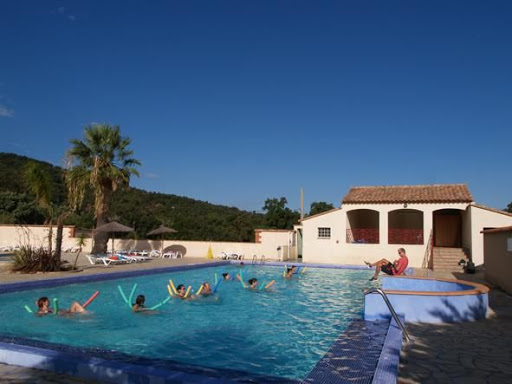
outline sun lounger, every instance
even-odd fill
[[[106,266],[108,266],[113,263],[114,264],[122,262],[119,260],[114,259],[106,257],[98,256],[90,254],[89,255],[85,255],[85,257],[89,260],[90,264],[94,265],[97,264],[103,264]]]

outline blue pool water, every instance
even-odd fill
[[[212,282],[214,274],[226,271],[236,274],[238,266],[213,267],[168,273],[10,293],[0,295],[0,335],[21,337],[29,339],[107,352],[116,352],[130,356],[157,359],[220,369],[231,369],[258,374],[294,379],[304,378],[329,349],[331,345],[353,319],[363,319],[363,288],[368,287],[368,271],[352,270],[308,269],[306,273],[288,282],[281,277],[282,267],[270,267],[248,266],[245,278],[256,277],[261,281],[277,280],[273,292],[254,292],[243,290],[239,282],[225,282],[220,286],[217,297],[188,302],[172,300],[155,315],[133,314],[123,301],[117,287],[121,286],[128,295],[134,283],[138,284],[137,294],[145,294],[147,306],[155,305],[167,296],[166,285],[171,277],[176,284],[192,285],[195,291],[204,280]],[[58,297],[61,308],[69,306],[73,300],[85,301],[97,289],[101,295],[89,306],[90,314],[69,318],[58,316],[37,317],[26,312],[23,306],[29,303],[35,311],[34,301],[41,296]]]

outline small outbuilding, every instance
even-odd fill
[[[502,289],[512,295],[512,281],[511,277],[512,271],[512,226],[488,229],[482,231],[484,242],[485,279],[491,283],[498,285]]]

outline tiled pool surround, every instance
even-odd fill
[[[193,383],[271,383],[275,382],[284,383],[325,383],[395,383],[398,370],[399,353],[402,343],[401,334],[397,326],[387,320],[375,321],[358,320],[351,323],[333,344],[328,352],[318,363],[304,380],[299,381],[260,375],[232,370],[218,369],[184,364],[177,362],[134,357],[112,352],[78,348],[10,337],[0,337],[0,362],[9,364],[42,369],[84,378],[117,383],[178,383],[182,382]],[[0,293],[66,285],[82,282],[89,282],[160,273],[233,264],[240,262],[220,261],[200,264],[136,271],[114,272],[106,274],[83,276],[0,285]],[[265,265],[284,265],[287,263],[265,263]],[[328,266],[332,268],[351,268],[346,266]],[[308,267],[316,266],[303,264]]]
[[[382,288],[386,294],[395,310],[399,315],[404,317],[406,322],[443,323],[452,323],[485,319],[488,315],[489,305],[488,296],[489,288],[484,285],[460,280],[427,278],[420,278],[401,276],[382,277]],[[390,319],[390,313],[382,297],[377,294],[367,294],[365,298],[365,305],[364,316],[365,320]]]

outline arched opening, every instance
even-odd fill
[[[434,246],[439,247],[451,247],[458,248],[462,247],[462,211],[455,209],[442,209],[440,210],[434,211],[433,218],[433,232]]]
[[[388,244],[424,244],[423,212],[418,210],[410,209],[401,209],[397,210],[391,211],[388,214]]]
[[[346,243],[362,243],[379,244],[379,212],[377,211],[366,209],[358,209],[347,212],[347,230]]]

